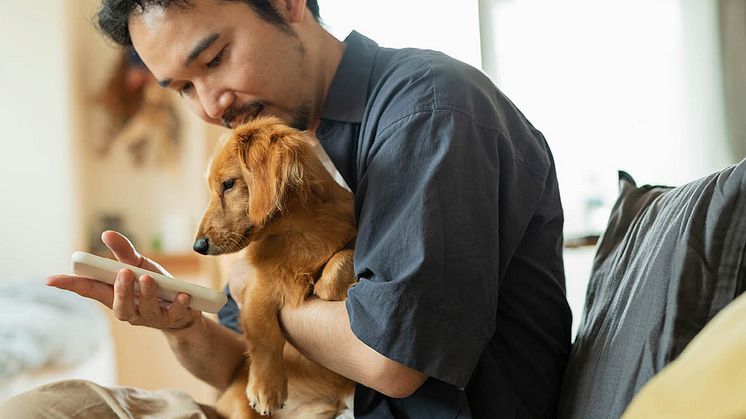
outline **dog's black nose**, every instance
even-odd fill
[[[203,237],[197,239],[193,246],[193,250],[201,254],[205,255],[208,253],[209,245],[207,238]]]

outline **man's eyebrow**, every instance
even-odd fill
[[[188,66],[204,51],[208,48],[219,38],[220,34],[218,33],[214,33],[207,36],[200,40],[191,51],[187,57],[185,61],[184,66]],[[164,88],[168,87],[172,81],[172,79],[166,79],[158,82],[159,85]]]
[[[184,65],[187,66],[191,64],[202,52],[208,48],[219,38],[220,34],[218,33],[213,33],[199,41],[191,51],[188,56],[186,60]]]

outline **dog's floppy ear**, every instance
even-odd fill
[[[290,194],[303,191],[304,168],[303,163],[307,149],[301,133],[293,129],[282,126],[275,125],[268,128],[252,130],[239,136],[239,143],[242,168],[249,190],[249,197],[248,214],[251,220],[259,226],[263,226],[276,211],[282,211]]]

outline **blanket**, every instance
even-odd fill
[[[0,358],[0,381],[6,380],[24,371],[50,365],[61,366],[73,365],[85,359],[97,350],[100,343],[111,337],[107,320],[97,303],[85,299],[72,293],[46,286],[41,276],[33,279],[15,278],[17,279],[0,278]]]

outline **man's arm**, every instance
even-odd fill
[[[281,310],[280,321],[288,341],[307,357],[344,376],[390,397],[401,398],[410,396],[423,384],[427,376],[402,364],[385,357],[366,345],[355,336],[350,326],[345,303],[336,301],[325,301],[313,296],[297,308],[286,307]]]
[[[242,336],[204,316],[200,316],[191,327],[180,330],[164,330],[164,334],[172,350],[181,364],[196,377],[221,391],[225,390],[231,383],[235,374],[239,369],[244,361],[245,345]]]

